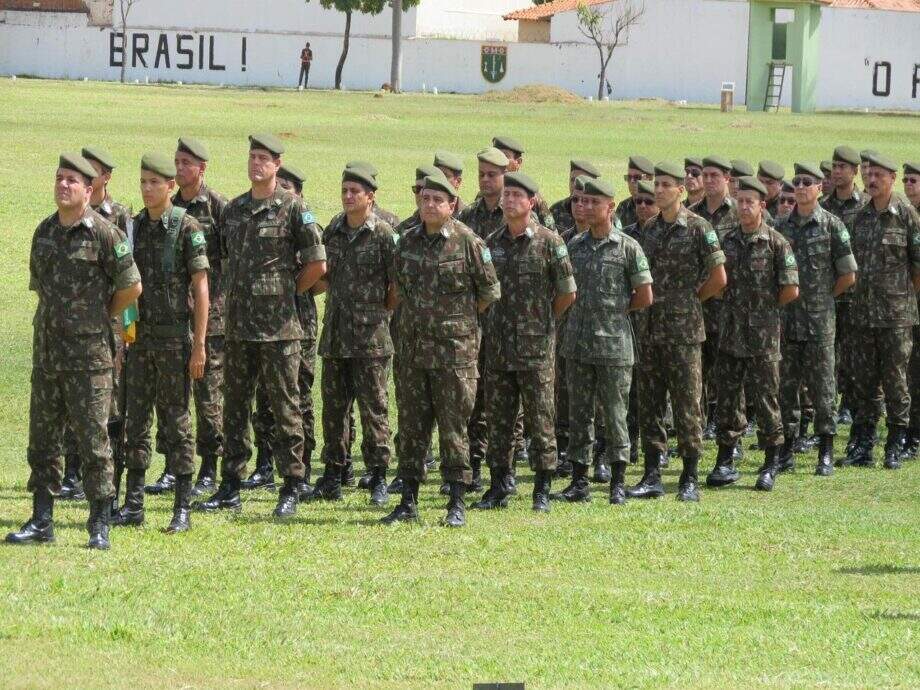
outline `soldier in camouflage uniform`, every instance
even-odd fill
[[[702,343],[705,339],[702,304],[726,286],[725,259],[717,235],[708,223],[682,206],[685,173],[679,164],[665,162],[657,164],[654,194],[661,213],[644,225],[639,240],[650,265],[655,287],[655,301],[650,308],[637,314],[639,417],[641,421],[645,472],[639,483],[626,492],[631,498],[653,498],[665,495],[660,472],[667,453],[667,435],[664,421],[668,395],[671,399],[679,453],[683,460],[677,498],[683,501],[699,501],[697,470],[702,444],[702,420],[700,402],[702,394]]]
[[[397,394],[398,416],[398,475],[403,485],[401,502],[382,522],[386,524],[417,519],[418,488],[425,475],[425,462],[436,420],[439,430],[441,470],[451,489],[445,525],[455,527],[465,524],[465,490],[472,477],[467,438],[467,423],[475,402],[479,343],[477,316],[500,298],[500,288],[488,248],[469,228],[451,217],[456,190],[442,174],[425,178],[421,204],[423,224],[410,229],[399,241],[395,261],[395,271],[401,304],[400,327],[401,371]]]
[[[784,180],[777,207],[777,219],[778,221],[789,216],[796,204],[795,189],[790,182]]]
[[[109,549],[110,502],[114,493],[112,455],[107,429],[112,391],[112,347],[111,320],[141,295],[140,277],[127,240],[122,231],[91,209],[92,180],[97,174],[91,163],[77,154],[62,154],[56,173],[54,194],[57,211],[37,226],[31,245],[29,288],[38,294],[38,305],[33,324],[34,335],[29,420],[28,460],[31,471],[27,487],[33,494],[32,517],[17,531],[6,535],[6,542],[18,544],[53,541],[53,496],[60,491],[62,478],[61,445],[66,423],[72,428],[83,463],[83,484],[90,506],[88,548]]]
[[[605,421],[606,453],[612,469],[609,490],[609,502],[616,505],[625,502],[625,471],[629,458],[629,437],[626,420],[634,354],[632,330],[627,316],[628,312],[645,308],[652,303],[651,276],[647,259],[638,243],[615,226],[613,185],[604,180],[579,177],[578,181],[590,223],[590,231],[576,236],[568,246],[579,295],[568,317],[563,336],[562,353],[565,357],[570,398],[569,422],[570,432],[568,456],[574,466],[570,486],[552,497],[572,502],[590,501],[590,489],[587,474],[592,462],[594,439],[594,421],[598,404]]]
[[[515,414],[522,403],[527,426],[533,436],[529,456],[535,479],[532,498],[534,511],[548,512],[551,480],[557,464],[553,389],[555,322],[575,300],[575,286],[566,246],[558,234],[533,222],[532,213],[538,189],[537,183],[523,173],[506,173],[502,202],[505,224],[486,241],[502,288],[502,298],[486,313],[483,340],[485,353],[486,413],[490,421],[487,459],[491,473],[490,488],[473,508],[490,509],[506,506],[511,492],[510,483]]]
[[[230,202],[221,218],[221,266],[226,278],[224,420],[225,447],[219,489],[207,500],[195,504],[200,510],[240,509],[240,481],[251,452],[249,433],[252,403],[257,383],[266,386],[275,423],[274,452],[277,468],[284,481],[274,513],[277,518],[290,518],[296,513],[299,481],[304,478],[303,449],[303,422],[300,411],[298,375],[304,334],[295,296],[309,290],[326,271],[325,253],[312,210],[301,200],[278,186],[276,178],[285,146],[272,134],[251,134],[248,171],[252,189]]]
[[[734,450],[745,429],[741,403],[746,380],[751,380],[756,394],[751,402],[755,408],[765,460],[754,488],[767,491],[772,490],[778,470],[778,448],[783,442],[783,431],[778,401],[779,378],[781,307],[798,297],[798,281],[795,256],[788,242],[778,233],[767,226],[763,219],[765,188],[755,177],[739,177],[737,199],[739,224],[721,239],[726,258],[727,286],[723,294],[720,328],[720,347],[716,376],[719,383],[717,412],[719,449],[715,467],[707,477],[707,485],[717,487],[733,483],[739,478],[733,459]]]
[[[848,231],[840,219],[818,206],[823,174],[817,164],[796,162],[793,182],[797,204],[793,212],[781,220],[776,229],[786,238],[794,252],[799,275],[800,298],[785,308],[782,321],[782,359],[780,369],[780,401],[784,432],[784,443],[779,457],[780,469],[791,469],[793,465],[793,447],[800,424],[800,389],[807,387],[815,408],[814,428],[820,439],[816,475],[827,476],[833,472],[833,440],[836,433],[834,345],[835,335],[835,298],[856,283],[857,267],[850,247]]]
[[[112,518],[114,526],[141,525],[144,521],[144,481],[151,454],[150,432],[154,408],[162,428],[168,471],[175,479],[174,513],[167,532],[172,533],[188,530],[194,454],[189,408],[191,380],[202,378],[207,357],[205,340],[208,320],[208,279],[207,236],[193,216],[171,203],[170,195],[175,188],[176,167],[173,159],[156,153],[144,155],[141,161],[140,187],[145,207],[134,219],[134,256],[146,289],[138,302],[137,338],[129,350],[125,371],[126,384],[129,391],[126,413],[126,457],[127,477],[124,504]],[[190,296],[194,308],[190,314]]]
[[[503,153],[508,160],[507,172],[516,172],[522,170],[524,163],[524,150],[521,144],[515,139],[503,136],[493,138],[492,145]],[[538,193],[533,211],[538,223],[551,230],[557,231],[554,218],[546,201]]]
[[[463,162],[462,158],[458,155],[447,151],[436,151],[434,158],[433,165],[442,172],[458,193],[454,203],[454,211],[453,215],[456,219],[466,206],[459,194],[460,188],[462,184]]]
[[[700,201],[705,197],[705,192],[702,180],[702,171],[703,165],[702,158],[694,157],[688,157],[684,159],[685,180],[684,181],[687,192],[687,196],[683,203],[685,207],[689,208]]]
[[[758,163],[757,178],[764,186],[767,190],[766,209],[772,218],[776,218],[779,212],[780,206],[780,198],[785,174],[785,170],[782,165],[770,160],[763,160]]]
[[[619,203],[616,209],[616,216],[622,229],[637,222],[637,218],[634,200],[638,191],[638,182],[642,180],[652,181],[654,177],[654,164],[648,159],[642,156],[631,156],[628,161],[627,173],[623,176],[629,192],[629,196]]]
[[[583,160],[570,160],[569,185],[569,196],[553,204],[549,209],[553,217],[556,231],[561,235],[575,226],[575,221],[572,210],[575,186],[575,180],[580,176],[584,175],[591,178],[598,178],[601,174],[594,164]]]
[[[822,183],[822,195],[821,202],[834,191],[835,187],[832,175],[833,171],[833,161],[825,160],[820,161],[820,168],[825,177]]]
[[[344,170],[342,178],[342,200],[344,214],[324,231],[323,242],[326,249],[328,272],[316,287],[327,292],[319,352],[323,359],[322,385],[324,449],[325,471],[321,488],[314,493],[314,498],[340,501],[342,470],[350,440],[347,418],[355,400],[360,410],[363,436],[362,451],[365,464],[372,475],[370,482],[371,503],[383,506],[387,500],[386,470],[390,459],[387,382],[393,348],[389,328],[390,312],[395,305],[394,255],[398,238],[392,227],[373,213],[372,208],[377,184],[375,178],[361,170],[353,168]]]
[[[909,385],[912,395],[909,427],[904,447],[903,457],[912,459],[916,458],[920,449],[920,327],[915,326],[913,330],[913,344],[909,368]],[[904,194],[916,210],[920,211],[920,161],[904,163],[903,178]]]
[[[374,214],[389,224],[392,228],[396,228],[400,223],[400,218],[393,212],[382,207],[375,201],[373,207]],[[377,167],[370,162],[358,160],[346,162],[345,169],[358,168],[363,170],[376,180],[379,174]]]
[[[911,395],[908,387],[907,372],[912,346],[912,327],[918,326],[918,306],[915,292],[920,286],[920,218],[909,202],[893,190],[898,166],[881,154],[868,154],[866,176],[869,201],[856,213],[851,234],[851,242],[860,272],[853,296],[853,321],[861,326],[854,332],[853,343],[857,351],[854,372],[857,405],[855,420],[857,443],[848,461],[859,465],[872,466],[875,427],[881,414],[877,393],[878,383],[882,383],[888,427],[884,464],[885,468],[896,469],[901,465],[900,454],[910,417]]]

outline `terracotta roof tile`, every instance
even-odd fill
[[[526,8],[503,15],[504,20],[547,20],[557,13],[575,10],[579,4],[584,4],[589,6],[609,3],[615,0],[554,0],[543,4]]]
[[[0,10],[34,11],[57,12],[72,12],[85,13],[88,11],[83,0],[0,0]]]
[[[828,7],[837,8],[868,9],[896,11],[920,12],[920,0],[822,0]]]

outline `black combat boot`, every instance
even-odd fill
[[[298,498],[299,502],[305,502],[310,500],[314,492],[314,487],[311,483],[312,470],[311,459],[309,453],[304,459],[305,473],[303,478],[298,480]]]
[[[687,502],[698,502],[699,498],[698,475],[697,477],[699,456],[698,455],[687,457],[683,459],[683,468],[679,480],[677,496],[677,500]]]
[[[550,504],[551,482],[554,471],[537,470],[534,479],[534,485],[532,495],[532,509],[537,512],[550,512]]]
[[[350,456],[346,460],[346,462],[341,471],[341,485],[352,487],[356,485],[356,481],[353,467],[353,463]]]
[[[661,479],[660,469],[661,465],[661,456],[665,454],[658,450],[652,449],[645,455],[644,464],[644,473],[640,481],[634,486],[626,490],[626,495],[631,498],[657,498],[663,496],[665,492]]]
[[[436,459],[433,453],[433,451],[429,446],[429,449],[425,459],[425,463],[426,471],[430,471],[434,469],[436,463]]]
[[[845,405],[843,402],[842,402],[837,415],[837,425],[848,425],[852,424],[853,420],[851,412]]]
[[[829,434],[822,434],[819,442],[818,459],[815,474],[819,476],[828,476],[832,474],[834,465],[833,452],[833,446],[834,436]]]
[[[240,510],[242,506],[240,496],[240,479],[234,476],[230,477],[224,476],[221,481],[216,492],[205,501],[197,501],[192,505],[193,509],[206,512],[211,512],[219,510]]]
[[[702,438],[705,440],[714,440],[717,434],[716,419],[716,407],[715,403],[708,403],[707,408],[707,421],[702,433]]]
[[[298,487],[299,478],[292,476],[286,476],[279,494],[277,503],[273,513],[274,517],[281,519],[286,519],[294,517],[297,511],[298,497]]]
[[[906,436],[906,428],[902,426],[890,426],[888,432],[885,449],[885,455],[883,465],[885,469],[900,469],[902,465],[901,457]]]
[[[808,431],[809,427],[809,419],[803,416],[800,421],[799,430],[798,428],[797,436],[794,440],[792,446],[793,453],[798,454],[806,453],[811,448]]]
[[[42,487],[34,491],[32,499],[33,508],[31,518],[16,532],[8,533],[5,538],[5,542],[11,544],[24,544],[50,542],[55,540],[53,525],[53,509],[54,497],[47,488]]]
[[[590,485],[587,477],[589,468],[590,467],[573,461],[573,472],[570,484],[560,492],[549,495],[552,500],[564,500],[568,502],[588,502],[591,500],[590,493]]]
[[[852,464],[861,467],[873,467],[875,463],[874,456],[874,449],[877,439],[877,429],[875,424],[867,424],[862,427],[860,438],[853,451],[852,456]]]
[[[328,461],[324,467],[324,472],[322,476],[315,486],[312,500],[338,501],[342,499],[342,466],[335,465]]]
[[[86,547],[90,549],[107,550],[110,548],[109,534],[110,524],[110,501],[106,499],[90,501],[90,514],[87,523],[87,530],[89,534],[89,539]]]
[[[903,461],[904,460],[916,459],[920,453],[920,429],[914,428],[908,428],[901,456]]]
[[[365,470],[358,479],[357,484],[357,488],[361,489],[366,490],[370,489],[373,473],[372,469],[366,468]]]
[[[473,493],[481,491],[483,487],[481,476],[481,472],[482,460],[477,457],[470,457],[470,463],[472,471],[472,477],[471,482],[467,485],[466,490],[468,492]],[[441,489],[441,494],[450,495],[449,482],[445,482]],[[445,487],[447,490],[445,493]]]
[[[65,459],[64,474],[62,480],[61,489],[56,498],[62,500],[81,500],[85,499],[85,494],[83,488],[81,477],[81,459],[79,455],[75,454],[66,454]]]
[[[591,479],[593,483],[607,484],[611,478],[611,474],[606,455],[606,438],[599,438],[595,441],[594,448],[593,473]]]
[[[241,489],[246,490],[252,490],[262,488],[272,491],[276,489],[275,479],[273,469],[273,454],[269,444],[263,444],[257,449],[256,465],[253,471],[249,477],[241,482]]]
[[[794,453],[796,452],[794,449],[795,439],[787,436],[784,441],[778,452],[777,463],[779,473],[793,471],[795,468]]]
[[[192,495],[197,496],[204,495],[215,490],[216,484],[217,456],[212,455],[202,457],[202,458],[196,482],[192,490]]]
[[[144,503],[145,485],[145,470],[129,468],[127,473],[124,504],[116,513],[110,516],[110,521],[113,526],[139,526],[143,524],[145,516]]]
[[[556,477],[563,478],[570,477],[572,470],[572,465],[567,456],[567,449],[569,438],[567,432],[562,434],[557,434],[556,438],[557,442],[557,466],[554,473]]]
[[[397,476],[390,483],[387,488],[388,494],[397,495],[402,495],[403,487],[403,479]]]
[[[509,486],[511,474],[509,468],[493,467],[490,474],[490,484],[489,488],[478,502],[474,503],[471,507],[478,510],[489,510],[507,507],[510,495]]]
[[[465,518],[466,510],[465,498],[466,484],[462,481],[450,481],[450,493],[447,508],[447,513],[445,517],[442,521],[443,526],[455,528],[465,526],[466,522]]]
[[[732,459],[733,463],[738,463],[742,460],[744,456],[744,452],[742,440],[741,441],[740,437],[738,441],[732,449]]]
[[[738,480],[740,475],[734,464],[733,456],[734,446],[719,445],[719,447],[716,463],[712,471],[707,475],[706,482],[707,486],[714,487],[722,487],[733,483]]]
[[[386,466],[378,466],[371,469],[371,479],[369,488],[370,492],[370,503],[377,506],[382,506],[386,505],[389,499],[389,494],[386,479]]]
[[[614,505],[620,505],[626,502],[627,493],[625,485],[626,462],[613,462],[609,491],[609,504]]]
[[[777,461],[777,454],[778,446],[768,446],[765,450],[765,458],[764,463],[758,470],[759,474],[754,488],[761,491],[772,491],[776,478],[779,473]]]
[[[630,447],[629,460],[629,464],[636,464],[639,459],[639,447],[638,443],[632,443]]]
[[[175,482],[175,476],[166,468],[156,482],[150,485],[146,485],[144,488],[145,493],[155,495],[169,492],[173,490]]]
[[[391,513],[380,519],[381,524],[389,525],[399,522],[417,521],[418,517],[418,508],[417,508],[419,485],[417,481],[402,479],[402,487],[401,500]]]
[[[190,503],[192,491],[192,475],[190,474],[177,475],[174,491],[173,513],[171,521],[166,529],[166,533],[171,534],[188,531],[190,528]]]
[[[863,434],[863,425],[854,422],[850,429],[844,456],[837,461],[837,466],[842,467],[852,466],[855,455],[857,447],[858,447]]]

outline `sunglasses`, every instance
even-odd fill
[[[696,178],[702,176],[702,170],[694,168],[689,168],[685,170],[686,176]]]
[[[904,184],[909,184],[913,185],[920,184],[920,177],[914,176],[906,176],[902,179]]]
[[[816,179],[806,175],[801,176],[797,176],[792,179],[791,184],[795,187],[807,187],[812,186],[818,183]]]
[[[640,197],[640,198],[635,199],[635,206],[654,206],[656,202],[654,199],[644,198]]]
[[[636,174],[631,175],[627,174],[623,176],[623,180],[629,182],[635,182],[640,181],[646,178],[646,176],[640,174],[636,175]]]

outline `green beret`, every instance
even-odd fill
[[[688,157],[684,159],[684,167],[686,168],[694,166],[701,168],[703,167],[703,159],[698,157]]]
[[[484,149],[476,154],[478,161],[504,168],[508,166],[509,161],[505,154],[497,148],[493,147]]]
[[[95,147],[86,147],[82,149],[81,154],[83,158],[89,161],[96,161],[105,169],[110,172],[116,167],[112,156],[105,150]]]
[[[576,187],[585,194],[595,196],[601,196],[613,199],[615,195],[613,184],[601,178],[591,178],[587,176],[580,176],[576,181]]]
[[[871,166],[876,167],[880,167],[891,172],[898,172],[898,166],[893,160],[879,153],[872,153],[866,158],[866,162]]]
[[[794,194],[796,188],[788,181],[783,179],[782,192],[789,194]]]
[[[209,160],[209,152],[206,146],[199,140],[189,137],[179,137],[177,145],[177,149],[191,155],[200,160],[205,162]]]
[[[668,161],[663,161],[655,165],[653,170],[655,175],[668,176],[672,177],[681,184],[683,184],[686,175],[685,170],[683,167],[676,163]]]
[[[731,169],[730,173],[732,177],[736,177],[754,176],[755,172],[753,166],[748,162],[742,159],[731,159]]]
[[[346,163],[344,168],[349,169],[357,168],[362,169],[373,177],[377,178],[379,172],[376,166],[370,162],[359,160],[354,160]]]
[[[498,137],[494,137],[492,141],[493,146],[500,149],[509,150],[519,155],[524,154],[524,148],[517,140],[510,137],[500,136]]]
[[[459,155],[445,151],[436,151],[434,158],[434,166],[446,168],[458,174],[463,173],[463,160]]]
[[[920,162],[912,161],[904,163],[903,169],[905,175],[909,174],[920,175]]]
[[[302,187],[306,179],[305,174],[297,168],[286,163],[281,165],[278,171],[278,176],[290,181],[295,184]]]
[[[796,162],[794,165],[794,171],[795,175],[808,175],[814,177],[819,180],[823,180],[825,176],[819,165],[812,162]]]
[[[631,156],[628,160],[628,169],[634,169],[648,175],[655,175],[654,165],[650,160],[642,156]]]
[[[843,162],[858,167],[862,161],[860,153],[851,147],[847,146],[839,146],[833,150],[832,161]]]
[[[767,195],[767,191],[765,186],[754,176],[742,176],[738,178],[739,190],[754,191],[760,193],[764,199]]]
[[[871,149],[865,149],[859,153],[860,159],[862,163],[868,162],[868,159],[870,156],[878,154],[878,151]]]
[[[637,189],[639,194],[645,194],[654,196],[655,192],[654,182],[646,180],[640,180],[637,185]]]
[[[570,160],[570,172],[578,170],[582,172],[589,177],[596,178],[600,177],[600,172],[595,165],[588,161],[584,160],[574,160]]]
[[[757,175],[761,177],[765,177],[777,182],[781,182],[785,175],[785,171],[782,165],[770,160],[764,160],[759,163]]]
[[[825,177],[831,174],[833,169],[833,165],[831,161],[823,160],[820,164],[821,171],[825,173]]]
[[[141,169],[155,174],[168,179],[174,179],[176,175],[176,167],[173,158],[161,153],[150,152],[143,155],[141,159]]]
[[[422,180],[427,177],[432,176],[436,176],[437,174],[442,172],[439,168],[434,165],[421,165],[415,169],[415,180]]]
[[[82,156],[74,152],[66,152],[60,154],[58,167],[61,168],[74,171],[79,173],[91,180],[97,176],[97,172],[93,166]]]
[[[724,158],[720,156],[708,156],[703,158],[703,167],[714,167],[726,172],[730,172],[732,169],[732,164]]]
[[[369,173],[370,171],[360,167],[353,167],[344,169],[342,176],[342,182],[350,181],[360,184],[373,191],[378,190],[378,184],[375,177]]]
[[[262,149],[266,150],[275,156],[281,156],[284,152],[284,146],[280,139],[274,135],[269,133],[257,133],[249,136],[250,146],[250,150],[255,149]]]
[[[438,170],[438,174],[425,177],[422,188],[440,191],[446,193],[450,199],[456,198],[457,194],[456,190],[446,177],[442,171]]]
[[[534,197],[539,191],[539,186],[534,180],[527,175],[521,172],[507,173],[504,177],[504,187],[515,187],[520,188],[527,192],[529,196]]]

